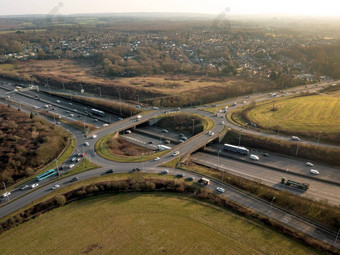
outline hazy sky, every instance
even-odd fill
[[[59,10],[59,14],[88,13],[119,12],[177,12],[200,13],[206,13],[217,14],[222,12],[229,6],[231,15],[244,14],[285,14],[300,15],[335,16],[340,17],[340,0],[283,0],[279,1],[275,0],[231,0],[227,1],[221,0],[0,0],[0,15],[25,14],[43,14],[54,13]],[[62,7],[58,7],[59,2]]]

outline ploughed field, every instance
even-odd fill
[[[186,196],[178,196],[167,194],[126,194],[122,195],[104,195],[88,198],[57,209],[3,233],[0,237],[0,245],[2,254],[229,254],[233,255],[246,254],[319,254],[313,250],[285,236],[258,224],[217,207],[191,199]]]

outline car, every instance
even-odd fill
[[[109,174],[110,173],[114,173],[114,169],[110,169],[105,172]]]
[[[178,178],[183,178],[185,175],[182,173],[180,173],[175,176]]]
[[[314,165],[310,162],[306,162],[306,166],[308,166],[313,167]]]
[[[95,119],[92,121],[97,122],[98,122],[98,119]]]
[[[188,138],[184,136],[181,138],[181,140],[186,141]]]
[[[172,154],[172,156],[176,156],[179,155],[179,151],[174,151]]]
[[[150,141],[146,144],[153,144],[153,141]]]
[[[77,158],[77,160],[75,161],[79,162],[83,159],[81,158]]]
[[[261,155],[268,157],[269,155],[269,154],[265,152]]]
[[[74,114],[71,114],[68,116],[73,117],[74,117]]]
[[[85,146],[89,146],[89,143],[87,142],[84,143]]]
[[[168,133],[168,130],[164,129],[163,128],[161,132],[164,133]]]
[[[31,185],[32,190],[33,189],[35,188],[40,184],[37,183],[35,183]]]
[[[19,189],[24,190],[28,188],[28,185],[25,185],[23,186]]]
[[[69,104],[70,105],[72,105],[71,101]]]
[[[58,121],[55,123],[58,125],[62,124]]]
[[[316,169],[312,169],[311,168],[310,173],[315,175],[319,175],[319,171],[315,170]]]
[[[184,143],[184,140],[180,139],[179,142],[180,143]]]
[[[221,187],[217,187],[216,190],[217,191],[221,193],[224,193],[225,191],[225,189]]]
[[[156,161],[160,160],[160,157],[157,157],[153,160]]]
[[[94,134],[94,135],[91,136],[92,139],[94,139],[98,136]]]
[[[12,194],[9,192],[5,192],[4,195],[3,193],[1,197],[4,198],[10,196]]]
[[[68,111],[67,109],[66,113],[70,113],[69,109]]]
[[[79,180],[79,177],[75,177],[71,179],[71,182],[74,182]]]
[[[159,108],[157,107],[153,107],[154,110],[159,110]]]
[[[59,100],[55,101],[58,103],[61,103],[61,101]]]
[[[250,157],[250,159],[258,161],[260,159],[257,155],[251,154]]]
[[[169,172],[169,171],[165,169],[160,173],[163,174],[168,174]]]
[[[74,164],[70,164],[69,167],[69,169],[71,169],[76,165]]]
[[[195,180],[195,177],[191,176],[190,176],[186,178],[187,181],[191,181]]]
[[[224,125],[226,123],[223,121],[222,120],[221,125]]]
[[[165,145],[166,144],[170,144],[171,142],[168,140],[164,140]]]
[[[127,134],[131,134],[131,130],[126,130],[125,133]]]
[[[122,118],[118,118],[119,121],[120,119],[120,121],[124,119]]]
[[[141,106],[140,105],[136,105],[136,108],[141,108]]]
[[[51,187],[53,188],[50,189],[54,190],[60,187],[61,186],[57,184]]]
[[[131,170],[134,172],[139,171],[140,171],[140,168],[135,168]]]
[[[78,159],[75,157],[70,160],[73,162],[74,162]]]
[[[104,126],[102,127],[106,127],[110,125],[106,123],[102,125]]]
[[[185,137],[185,135],[184,134],[180,134],[180,138]]]

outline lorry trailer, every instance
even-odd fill
[[[288,186],[293,187],[304,190],[308,190],[309,188],[309,184],[297,182],[296,181],[288,180],[284,177],[281,179],[281,183]]]
[[[229,144],[224,144],[224,145],[223,149],[227,151],[238,153],[242,154],[243,155],[249,155],[249,149],[248,149],[244,147],[237,146]]]

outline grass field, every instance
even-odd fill
[[[284,100],[279,100],[274,102],[262,104],[249,111],[247,114],[248,119],[252,122],[257,124],[266,129],[276,129],[288,131],[309,132],[315,132],[336,133],[340,132],[340,93],[336,94],[326,95],[315,95],[292,98]]]
[[[4,70],[11,71],[15,69],[15,65],[13,64],[0,64],[0,70]]]
[[[198,202],[185,196],[137,194],[115,195],[106,195],[85,199],[55,210],[31,221],[4,233],[0,237],[0,245],[2,254],[155,254],[228,254],[232,255],[253,254],[319,254],[319,253],[265,227],[208,204]]]

